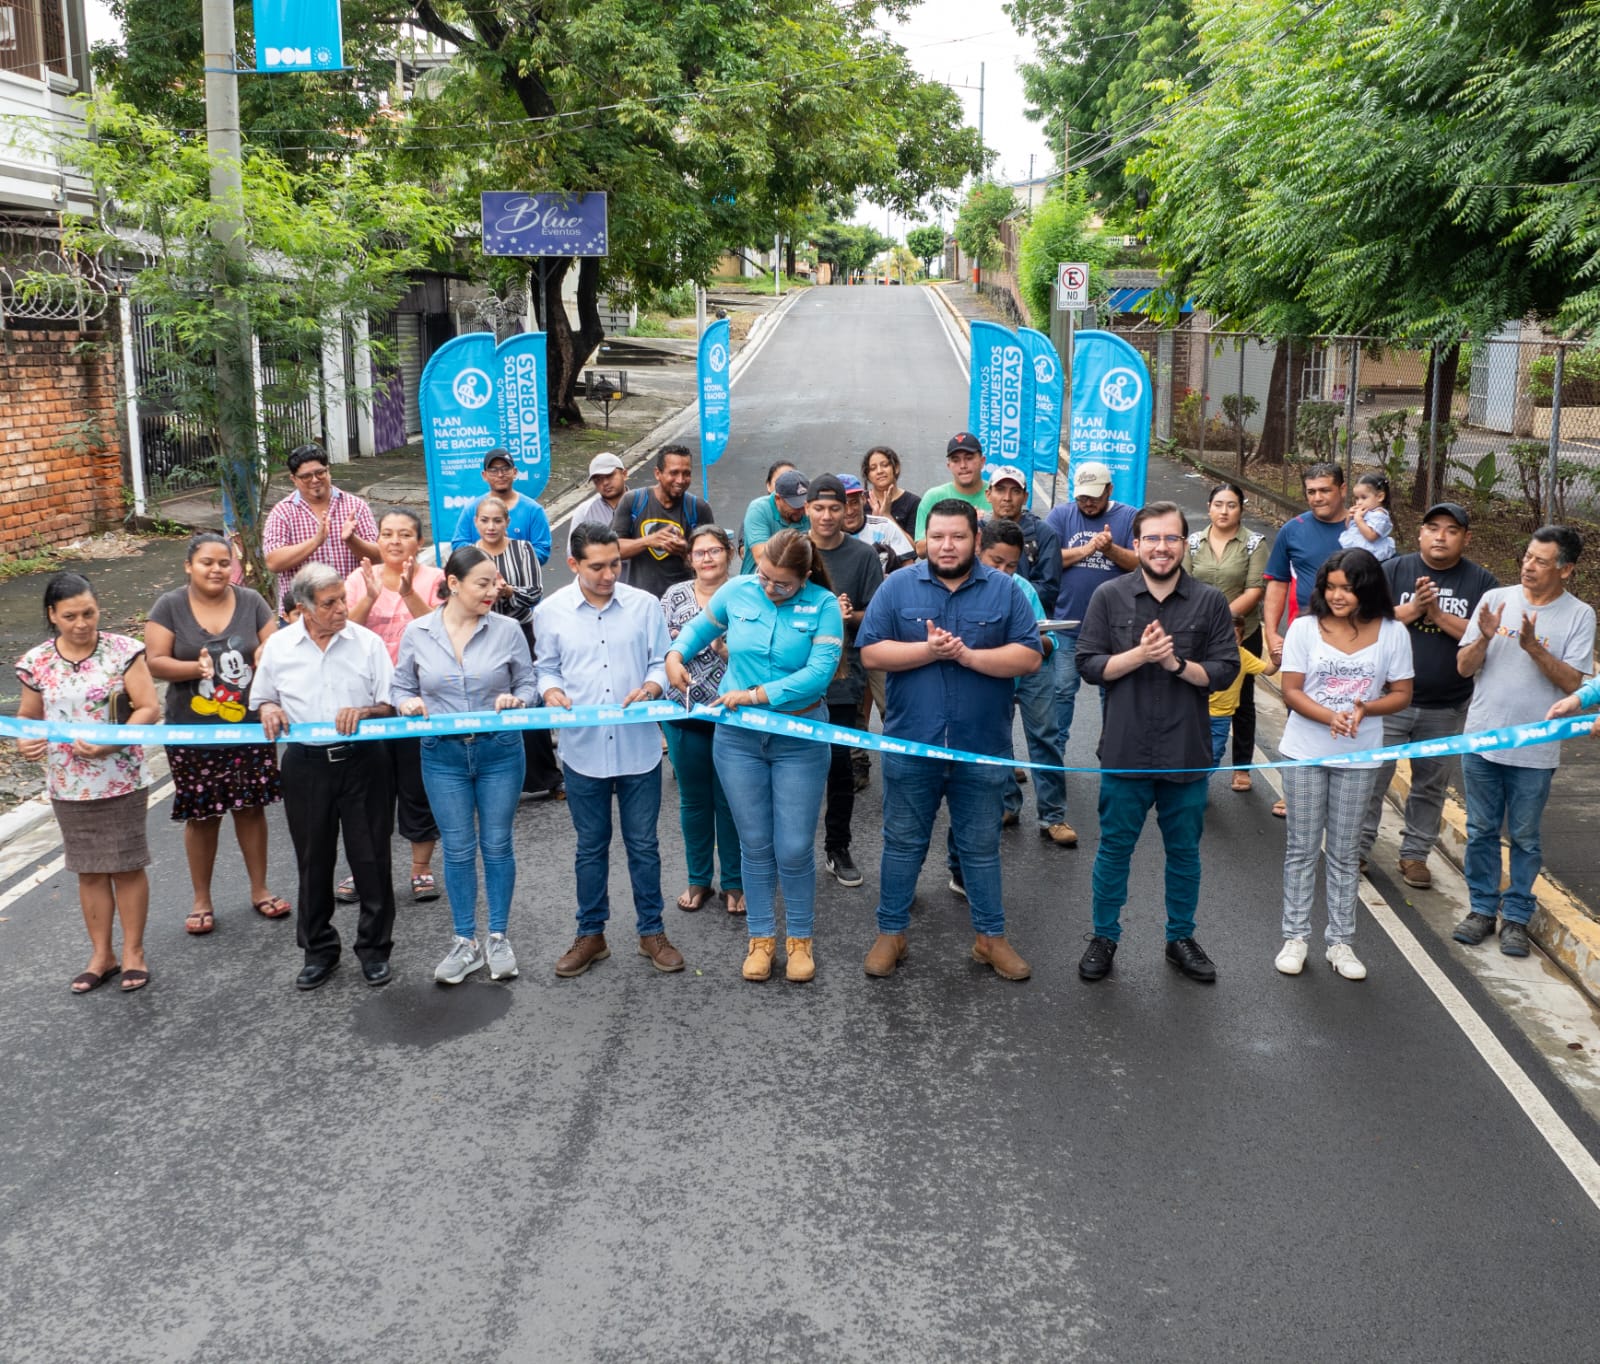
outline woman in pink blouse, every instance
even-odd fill
[[[150,979],[142,943],[150,898],[146,867],[150,863],[145,827],[148,781],[140,746],[29,738],[17,741],[24,759],[47,762],[47,788],[61,832],[66,869],[77,874],[81,907],[93,949],[87,968],[70,982],[73,993],[85,994],[121,972],[123,992],[141,989]],[[48,721],[156,724],[161,711],[140,641],[99,631],[99,607],[89,582],[77,573],[61,572],[49,579],[44,596],[45,617],[53,637],[18,660],[17,671],[22,688],[19,718]],[[113,928],[120,916],[123,932],[121,961],[114,950]]]
[[[432,610],[444,575],[440,568],[416,562],[421,545],[421,520],[408,509],[392,509],[381,514],[377,542],[381,557],[376,565],[368,558],[345,580],[350,622],[371,630],[383,640],[392,661],[398,658],[399,644],[408,624]],[[394,739],[385,741],[393,762],[398,831],[412,844],[411,888],[414,901],[437,900],[439,891],[430,866],[438,832],[422,780],[418,739]],[[357,898],[353,876],[347,876],[336,886],[336,898],[352,904]]]

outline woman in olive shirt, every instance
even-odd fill
[[[1206,503],[1210,525],[1189,535],[1186,569],[1197,579],[1219,589],[1228,600],[1232,614],[1242,624],[1242,648],[1259,656],[1262,644],[1261,613],[1264,590],[1263,573],[1269,550],[1265,536],[1242,527],[1243,493],[1235,484],[1219,483],[1211,489]],[[1253,761],[1255,726],[1254,677],[1245,677],[1232,727],[1232,763],[1238,767]],[[1253,786],[1248,771],[1236,771],[1231,782],[1233,791],[1248,792]]]

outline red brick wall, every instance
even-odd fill
[[[14,554],[34,549],[38,543],[61,543],[120,521],[123,515],[122,441],[116,406],[116,344],[111,331],[82,333],[71,330],[0,330],[0,553]],[[74,429],[90,417],[98,417],[98,431]],[[77,349],[84,340],[96,343],[92,348]]]

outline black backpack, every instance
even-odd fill
[[[701,502],[692,492],[684,492],[681,507],[684,516],[686,537],[691,536],[700,523]],[[633,492],[629,510],[630,521],[634,530],[638,531],[642,515],[648,505],[650,489],[638,489]]]

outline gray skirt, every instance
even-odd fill
[[[146,835],[146,820],[149,790],[147,786],[116,797],[76,801],[52,799],[51,804],[61,832],[66,870],[80,874],[126,873],[148,866],[151,860]]]

